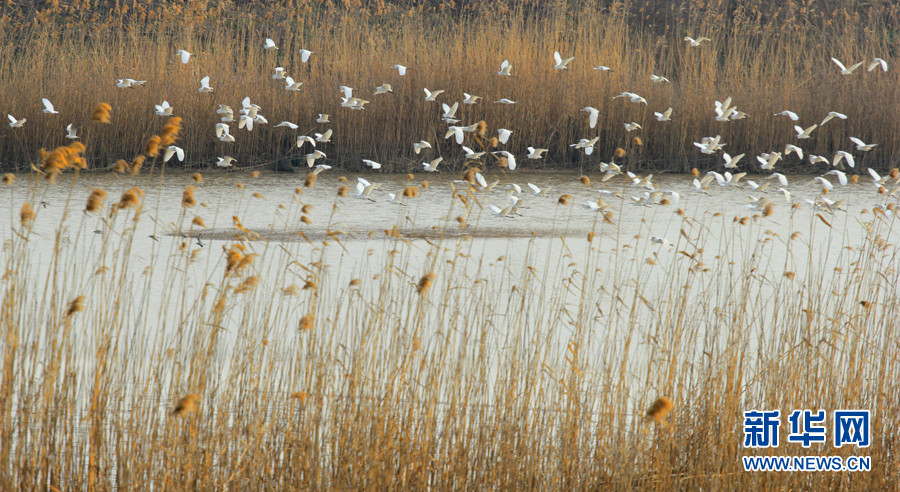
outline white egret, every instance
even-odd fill
[[[825,175],[833,175],[837,176],[840,185],[844,186],[848,185],[848,179],[846,173],[836,169],[834,169],[825,173]]]
[[[569,63],[574,60],[574,57],[570,57],[565,59],[563,59],[558,51],[553,54],[555,64],[553,68],[557,70],[566,69]]]
[[[389,93],[393,93],[392,88],[393,87],[389,84],[385,83],[375,88],[373,95],[385,94]]]
[[[159,105],[154,105],[155,110],[155,114],[161,116],[168,117],[173,115],[173,109],[170,105],[166,99]]]
[[[407,67],[399,64],[394,65],[390,67],[398,70],[399,77],[400,76],[405,76],[405,75],[407,71]]]
[[[632,122],[628,123],[625,123],[624,126],[627,132],[630,132],[642,128],[641,125],[636,122]]]
[[[286,127],[292,130],[295,130],[300,126],[290,121],[283,121],[273,126],[276,127]]]
[[[508,141],[510,137],[513,132],[512,131],[507,129],[502,128],[497,130],[499,137],[500,144],[501,143],[506,144]]]
[[[216,163],[217,167],[225,168],[229,168],[233,166],[233,163],[237,161],[233,157],[227,156],[222,157],[217,157],[217,161]]]
[[[467,93],[463,93],[465,99],[464,99],[463,103],[466,104],[476,104],[478,100],[482,97],[468,94]]]
[[[278,48],[275,43],[271,38],[266,38],[264,44],[264,49],[269,50],[278,50]]]
[[[804,157],[803,151],[800,147],[790,144],[786,144],[784,152],[785,157],[791,153],[795,153],[801,161]]]
[[[545,153],[549,150],[545,148],[533,148],[535,147],[527,147],[528,152],[527,158],[535,160],[542,158],[544,153]]]
[[[850,167],[853,168],[855,167],[855,160],[853,155],[845,151],[840,150],[836,152],[832,162],[832,167],[838,167],[842,160],[845,160]]]
[[[302,147],[304,143],[308,143],[312,145],[312,147],[316,147],[316,140],[311,137],[307,135],[297,135],[296,145],[298,148]]]
[[[275,68],[275,74],[271,76],[272,79],[277,80],[281,80],[285,79],[286,75],[286,72],[284,68],[280,66],[276,67]]]
[[[868,144],[858,138],[854,137],[849,137],[850,140],[856,145],[856,149],[862,151],[869,151],[873,149],[878,144]]]
[[[673,109],[674,108],[669,107],[664,113],[654,112],[654,116],[656,117],[657,121],[663,122],[667,121],[671,121],[671,116]]]
[[[18,119],[10,114],[7,114],[8,118],[10,121],[9,126],[13,128],[19,128],[23,127],[24,123],[27,121],[26,118]]]
[[[840,61],[833,57],[830,59],[836,64],[837,64],[841,71],[841,75],[850,75],[857,68],[866,62],[862,61],[852,65],[848,68]]]
[[[299,53],[301,57],[301,62],[304,63],[308,63],[312,54],[314,54],[315,53],[311,51],[306,49],[301,49],[300,48]]]
[[[329,143],[333,131],[332,129],[328,129],[323,133],[314,133],[316,141],[322,143]]]
[[[442,93],[446,91],[442,90],[438,90],[434,91],[433,92],[426,88],[423,88],[423,89],[425,93],[425,101],[436,101],[436,97]]]
[[[44,107],[45,108],[41,111],[44,113],[49,114],[58,114],[58,111],[55,110],[53,104],[46,98],[42,98],[42,103]]]
[[[880,65],[883,71],[886,72],[888,71],[888,66],[886,61],[881,58],[875,57],[868,67],[868,71],[872,71]]]
[[[684,37],[684,41],[688,42],[690,47],[697,47],[701,46],[702,42],[705,41],[711,41],[711,39],[706,37],[701,37],[697,39],[696,40],[689,36]]]
[[[425,140],[421,140],[421,141],[413,143],[413,148],[415,153],[418,154],[420,153],[422,149],[427,148],[432,148],[431,144]]]
[[[443,157],[439,157],[428,162],[423,163],[424,171],[429,172],[437,172],[438,170],[437,168],[443,159]]]
[[[516,102],[506,98],[502,98],[499,100],[493,102],[502,104],[511,105],[516,104]]]
[[[204,93],[212,93],[215,89],[209,85],[210,83],[210,76],[206,76],[201,79],[200,84],[201,82],[201,86],[198,91]]]
[[[497,74],[501,76],[511,76],[511,71],[513,67],[508,60],[505,60],[501,63],[500,70]]]
[[[184,161],[185,154],[183,149],[174,145],[171,145],[166,148],[163,158],[164,162],[168,162],[172,157],[173,155],[177,155],[179,161]]]
[[[826,123],[832,119],[836,117],[845,121],[848,117],[844,114],[838,112],[832,111],[830,111],[819,125],[820,126],[824,125]]]
[[[788,116],[791,120],[795,121],[799,121],[799,116],[794,112],[787,110],[785,110],[778,113],[776,113],[772,116]]]
[[[723,157],[725,161],[724,167],[728,169],[732,169],[737,167],[737,163],[746,155],[743,153],[733,157],[727,153],[723,153]]]
[[[653,74],[651,74],[650,77],[651,81],[655,83],[669,83],[670,81],[666,77]]]
[[[593,107],[588,106],[581,109],[581,111],[588,112],[589,114],[589,125],[591,129],[595,128],[597,123],[600,112],[599,110]]]
[[[323,114],[319,113],[317,118],[316,121],[317,123],[324,124],[329,123],[329,119],[330,115],[328,114]]]
[[[613,70],[609,67],[604,65],[600,65],[600,66],[593,67],[593,70],[598,70],[604,72],[608,72]]]
[[[189,61],[192,54],[185,50],[177,50],[175,55],[179,55],[180,59],[183,64],[187,64]]]
[[[476,160],[481,158],[487,152],[475,152],[469,147],[463,145],[462,148],[466,154],[465,158],[468,160]]]
[[[507,151],[503,150],[501,151],[496,151],[492,153],[496,154],[500,154],[504,156],[507,160],[507,168],[511,171],[516,169],[516,163],[515,156],[511,153]]]
[[[368,159],[362,159],[362,161],[365,165],[373,170],[376,170],[381,168],[383,166],[379,163]]]
[[[810,138],[811,132],[815,130],[818,126],[818,124],[815,124],[805,129],[797,125],[794,126],[794,130],[796,131],[798,139],[806,139]]]
[[[305,155],[306,161],[309,168],[312,168],[316,160],[321,159],[327,157],[325,153],[319,150],[316,150],[313,152]]]
[[[76,139],[80,138],[77,135],[77,131],[73,124],[70,123],[66,128],[67,133],[66,138],[69,139]]]

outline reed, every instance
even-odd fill
[[[454,7],[450,1],[426,7],[419,2],[294,2],[219,4],[195,0],[96,10],[82,6],[50,6],[38,12],[9,7],[0,36],[0,93],[11,94],[6,111],[28,121],[23,128],[0,128],[3,167],[11,168],[37,160],[38,149],[62,145],[68,122],[81,129],[90,168],[107,169],[120,159],[131,160],[141,153],[152,157],[176,135],[188,155],[186,168],[215,167],[215,157],[228,154],[247,167],[273,163],[279,157],[298,153],[295,134],[334,129],[332,143],[324,145],[328,164],[362,170],[361,157],[385,163],[384,171],[421,170],[420,159],[441,154],[446,168],[462,168],[465,160],[458,146],[445,138],[438,103],[425,103],[421,87],[446,90],[438,100],[452,104],[466,92],[484,97],[477,105],[460,105],[462,123],[485,122],[465,143],[476,150],[495,147],[483,139],[501,127],[515,130],[505,149],[522,156],[527,146],[550,148],[545,161],[527,161],[527,167],[591,169],[614,156],[631,167],[685,172],[695,166],[709,169],[722,165],[715,157],[699,154],[691,142],[719,134],[732,154],[776,151],[793,141],[792,121],[771,115],[786,108],[799,113],[804,127],[821,121],[829,110],[844,112],[850,119],[830,121],[803,144],[807,153],[830,156],[837,150],[852,150],[849,135],[880,144],[862,156],[861,167],[888,168],[900,155],[900,127],[892,102],[900,98],[895,72],[857,70],[852,76],[841,76],[829,57],[857,61],[883,57],[895,70],[899,8],[891,2],[772,2],[750,5],[733,1],[691,2],[683,8],[653,0],[633,2],[468,2]],[[235,143],[222,143],[214,135],[218,104],[237,105],[248,95],[272,124],[258,124],[251,133],[234,127]],[[751,117],[729,123],[714,122],[713,101],[729,97]],[[341,108],[338,87],[350,84],[358,95],[371,101],[362,112]],[[304,85],[300,92],[287,91],[271,75],[279,65]],[[181,123],[174,125],[153,114],[153,105],[168,99]],[[568,144],[599,135],[595,153],[586,157]],[[566,71],[551,68],[554,50],[576,57]],[[643,95],[650,104],[632,104],[610,98],[625,90]],[[601,110],[597,129],[590,129],[581,107],[589,105]],[[122,76],[148,80],[144,86],[119,90],[114,81]],[[436,147],[424,157],[413,152],[412,143],[425,139]],[[41,115],[40,97],[50,98],[62,114]],[[691,48],[681,39],[686,35],[711,37],[701,48]],[[513,78],[494,75],[503,59],[513,62]],[[198,93],[199,79],[209,74],[215,93]],[[672,122],[656,122],[652,112],[673,108]],[[186,66],[176,59],[175,49],[187,49],[195,54]],[[263,38],[272,36],[281,48],[277,53],[263,50]],[[375,86],[391,82],[394,94],[371,95]],[[301,46],[316,52],[307,65],[298,60]],[[284,119],[301,125],[297,132],[272,126]],[[641,123],[640,135],[624,132],[623,122]],[[411,67],[403,78],[389,67],[397,62]],[[330,125],[314,123],[318,113],[332,114]],[[650,73],[666,76],[672,83],[651,83]],[[491,103],[502,96],[519,102],[512,106]],[[808,169],[795,161],[782,164],[787,169]],[[601,63],[613,67],[612,73],[591,69]]]

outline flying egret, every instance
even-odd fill
[[[533,148],[535,147],[527,147],[528,152],[527,158],[535,160],[542,158],[544,153],[545,153],[549,150],[545,148]]]
[[[646,99],[634,93],[630,92],[623,92],[618,95],[613,97],[612,99],[616,99],[622,97],[628,98],[629,101],[633,103],[642,103],[646,105],[647,103]]]
[[[507,166],[510,171],[515,170],[516,166],[515,156],[511,153],[507,151],[503,150],[501,151],[496,151],[492,154],[500,154],[504,156],[507,160]]]
[[[532,191],[534,196],[539,196],[546,197],[547,193],[550,189],[550,186],[543,189],[532,183],[528,181],[527,185]]]
[[[275,74],[271,76],[272,79],[277,80],[281,80],[285,79],[286,75],[286,72],[284,68],[280,66],[276,67],[275,68]]]
[[[846,186],[848,183],[848,179],[846,173],[836,169],[834,169],[825,173],[825,175],[836,175],[841,186]]]
[[[671,116],[673,109],[674,108],[669,107],[664,113],[654,112],[654,116],[656,117],[657,121],[663,122],[667,121],[671,121]]]
[[[496,75],[505,76],[511,76],[511,71],[513,67],[508,60],[503,60],[502,64],[501,62],[500,71],[496,73],[498,74]]]
[[[330,115],[328,114],[323,114],[319,113],[317,118],[316,121],[317,123],[324,124],[329,123],[329,119]]]
[[[769,153],[763,153],[756,158],[761,164],[760,168],[763,170],[773,170],[777,162],[782,159],[782,152],[773,152]]]
[[[824,125],[826,123],[832,119],[836,117],[840,119],[844,120],[848,119],[846,115],[838,112],[832,111],[830,111],[819,125],[820,126]]]
[[[856,145],[856,149],[862,151],[869,151],[873,149],[878,144],[868,144],[858,138],[854,137],[849,137],[850,140]]]
[[[140,86],[146,83],[146,80],[137,80],[129,78],[125,78],[123,79],[117,79],[117,84],[115,85],[119,88],[135,88]]]
[[[795,121],[799,121],[799,116],[794,112],[787,110],[785,110],[778,113],[776,113],[772,116],[788,116],[791,120]]]
[[[332,129],[328,129],[323,133],[314,133],[316,141],[322,143],[329,143],[333,131]]]
[[[631,122],[629,123],[625,123],[624,126],[626,130],[626,131],[630,132],[642,128],[641,125],[636,122]]]
[[[209,85],[210,83],[210,76],[206,76],[201,79],[200,84],[201,82],[201,86],[198,91],[204,93],[211,93],[215,90]]]
[[[326,157],[325,153],[319,150],[316,150],[313,152],[305,155],[308,167],[312,168],[316,160],[321,159]]]
[[[810,138],[811,132],[815,130],[818,126],[818,124],[815,124],[805,129],[797,125],[793,126],[797,134],[797,139],[806,139]]]
[[[651,236],[651,242],[655,244],[659,244],[663,246],[668,248],[672,248],[674,245],[669,241],[665,238],[656,236]]]
[[[449,126],[444,138],[447,139],[455,135],[455,139],[457,144],[461,145],[464,141],[464,128],[457,126]]]
[[[711,38],[701,37],[697,39],[696,40],[689,36],[684,37],[684,41],[688,42],[690,47],[697,47],[701,46],[702,42],[705,41],[711,41]]]
[[[48,114],[58,114],[58,111],[55,110],[53,104],[46,98],[42,98],[42,101],[44,108],[41,112]]]
[[[367,166],[373,170],[376,170],[381,168],[383,166],[379,163],[368,159],[362,159],[362,162]]]
[[[507,143],[509,138],[513,132],[512,131],[507,129],[502,128],[497,130],[499,137],[500,144],[501,143],[505,144]]]
[[[725,161],[724,167],[728,169],[732,169],[737,167],[737,163],[746,155],[743,153],[733,157],[727,153],[723,153],[723,157]]]
[[[468,160],[476,160],[481,158],[487,152],[475,152],[469,147],[463,145],[462,148],[466,154],[465,158]]]
[[[449,120],[453,120],[453,122],[457,122],[459,120],[454,120],[456,111],[457,111],[460,103],[456,102],[451,106],[447,105],[446,103],[442,103],[442,107],[443,111],[442,117],[445,121]]]
[[[604,65],[600,65],[600,66],[593,67],[593,70],[598,70],[604,72],[608,72],[613,70],[609,67]]]
[[[881,58],[875,57],[868,67],[868,71],[872,71],[880,65],[883,71],[886,72],[888,71],[888,66],[886,61]]]
[[[13,128],[19,128],[23,127],[24,123],[26,122],[26,118],[18,119],[13,116],[10,114],[7,115],[10,121],[9,126]]]
[[[309,143],[314,147],[316,147],[316,141],[311,137],[307,135],[297,135],[296,145],[298,148],[302,147],[304,143]]]
[[[593,107],[588,106],[581,109],[581,111],[588,112],[589,114],[589,125],[591,129],[595,128],[597,123],[600,112],[599,110]]]
[[[832,167],[838,167],[838,166],[842,160],[846,160],[847,164],[852,168],[856,167],[855,166],[855,160],[853,155],[845,151],[840,150],[836,152],[832,162]]]
[[[233,157],[227,156],[222,157],[217,157],[217,161],[216,163],[217,167],[225,168],[229,168],[233,166],[233,163],[237,161]]]
[[[779,183],[783,186],[788,186],[788,180],[786,176],[780,173],[772,173],[765,179],[778,179]]]
[[[398,70],[399,77],[400,76],[405,76],[405,75],[407,71],[407,67],[399,64],[394,65],[390,67]]]
[[[574,60],[574,57],[570,57],[565,59],[563,59],[558,51],[553,54],[555,64],[553,68],[557,70],[566,69],[569,63]]]
[[[825,157],[811,154],[809,156],[809,160],[811,165],[820,164],[829,164],[829,160]]]
[[[372,192],[380,187],[380,183],[372,183],[362,177],[358,177],[358,182],[356,186],[357,193],[356,198],[366,199],[374,202],[375,200],[370,197]]]
[[[864,61],[859,62],[850,66],[849,68],[845,67],[843,63],[836,59],[837,58],[832,57],[831,60],[836,64],[837,64],[841,71],[841,75],[850,75],[857,68],[865,63]]]
[[[481,98],[481,96],[477,96],[468,94],[467,93],[463,93],[463,94],[465,98],[463,102],[465,104],[476,104],[477,100]]]
[[[443,157],[439,157],[428,162],[423,163],[424,171],[429,172],[436,172],[438,171],[437,167],[443,159]]]
[[[415,153],[418,154],[420,153],[422,149],[427,148],[432,148],[431,144],[425,140],[421,140],[421,141],[413,143],[413,148]]]
[[[304,63],[308,63],[309,60],[311,56],[311,55],[315,53],[311,51],[306,49],[301,49],[300,48],[299,53],[301,57],[301,62]]]
[[[179,55],[182,63],[186,65],[189,61],[192,54],[185,50],[177,50],[175,55]]]
[[[160,105],[154,105],[155,109],[155,114],[161,116],[167,117],[173,115],[173,109],[168,102],[169,101],[164,100]]]
[[[443,90],[439,90],[433,91],[433,92],[426,88],[423,88],[423,89],[425,93],[425,101],[436,101],[436,97],[445,91]]]
[[[292,130],[295,130],[300,126],[290,121],[283,121],[273,126],[276,127],[286,127]]]
[[[278,48],[275,43],[271,38],[266,38],[264,44],[264,49],[269,50],[278,50]]]
[[[173,155],[177,155],[179,161],[184,161],[185,154],[183,149],[174,145],[171,145],[166,148],[163,158],[164,162],[168,162],[172,157]]]
[[[293,78],[289,76],[284,79],[286,84],[284,88],[288,91],[294,91],[296,92],[300,91],[300,86],[304,83],[300,82],[295,82]]]
[[[67,133],[66,138],[69,139],[78,139],[77,132],[76,134],[77,131],[73,124],[70,123],[66,128]]]
[[[798,157],[798,158],[802,160],[804,156],[803,151],[800,147],[790,144],[786,144],[784,152],[785,157],[791,153],[795,153]]]
[[[512,105],[516,104],[516,102],[506,98],[502,98],[499,100],[493,102],[496,103],[504,104],[508,105]]]
[[[720,134],[715,137],[703,137],[700,142],[692,142],[696,147],[700,148],[701,152],[705,154],[713,154],[727,144],[721,143],[720,144],[721,138]]]
[[[651,74],[650,77],[651,81],[655,83],[669,83],[670,81],[666,77],[662,76],[658,76],[654,74]]]
[[[376,95],[389,93],[393,93],[392,88],[393,87],[389,84],[385,83],[375,88],[373,95]]]
[[[217,123],[215,126],[216,137],[221,140],[224,135],[228,135],[230,132],[230,128],[228,124],[224,123]]]

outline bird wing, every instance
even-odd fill
[[[191,55],[190,53],[184,50],[181,50],[181,60],[183,64],[187,64]]]
[[[847,70],[848,72],[852,72],[853,71],[865,63],[862,61],[850,66]]]
[[[554,60],[556,64],[556,65],[560,65],[562,63],[562,59],[560,53],[557,51],[555,51],[553,57],[554,55]]]
[[[590,111],[590,128],[595,128],[596,125],[598,120],[599,112],[600,111],[593,110],[595,111]]]
[[[833,57],[830,59],[842,70],[840,71],[845,71],[846,69],[846,67],[840,61]]]
[[[865,146],[865,142],[864,142],[858,138],[854,137],[849,137],[850,140],[859,147],[861,147]]]
[[[46,98],[42,98],[42,102],[46,110],[51,112],[55,111],[53,106],[51,102],[47,99]]]

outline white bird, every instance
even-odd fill
[[[798,158],[802,160],[804,158],[804,154],[802,149],[794,145],[790,144],[786,144],[784,154],[786,156],[793,152],[798,156]]]
[[[288,76],[284,79],[286,84],[284,88],[288,91],[300,91],[300,86],[304,83],[300,82],[295,82],[293,78]]]
[[[626,131],[630,132],[642,128],[641,125],[636,122],[632,122],[630,123],[625,123],[624,126],[626,130]]]
[[[500,144],[501,143],[505,144],[507,143],[509,138],[513,132],[510,130],[501,128],[497,130],[499,137]]]
[[[856,149],[862,151],[869,151],[873,149],[878,144],[868,144],[864,142],[860,139],[855,137],[849,137],[850,140],[856,145]]]
[[[503,150],[504,151],[496,151],[492,153],[497,154],[502,154],[507,160],[507,166],[510,171],[515,170],[516,166],[516,162],[515,158],[513,154],[507,151]]]
[[[836,64],[837,64],[841,71],[841,75],[850,75],[855,69],[864,64],[864,61],[856,63],[848,68],[844,66],[845,65],[835,58],[832,57],[831,60]]]
[[[200,84],[201,82],[201,86],[198,91],[204,93],[211,93],[215,90],[209,85],[210,83],[210,76],[206,76],[201,79]]]
[[[488,188],[488,184],[486,180],[482,174],[477,172],[475,172],[475,179],[482,188],[482,189],[486,189]]]
[[[464,127],[454,126],[449,126],[444,138],[447,139],[455,135],[455,139],[457,144],[461,145],[464,140]]]
[[[465,104],[476,104],[477,100],[481,98],[480,96],[471,95],[466,93],[463,93],[463,94],[465,98],[463,102]]]
[[[847,152],[841,150],[836,152],[832,162],[832,167],[838,167],[838,166],[843,158],[851,168],[855,168],[855,160],[853,155]]]
[[[9,126],[13,128],[19,128],[23,127],[24,123],[26,122],[26,118],[18,119],[13,116],[10,114],[7,115],[10,121]]]
[[[592,139],[588,139],[582,138],[578,142],[574,144],[570,144],[570,147],[577,149],[583,149],[585,155],[591,155],[594,149],[594,146],[599,139],[599,136]]]
[[[367,166],[373,170],[376,170],[381,168],[383,166],[379,163],[371,160],[366,159],[362,159],[362,162]]]
[[[691,47],[699,47],[703,41],[711,41],[710,39],[705,37],[701,37],[695,40],[689,36],[684,37],[684,41],[688,42]]]
[[[329,143],[332,133],[332,129],[328,129],[323,133],[314,133],[316,141],[322,143]]]
[[[275,67],[275,73],[271,78],[275,80],[281,80],[285,79],[286,75],[286,71],[283,67],[277,66],[279,67]]]
[[[468,160],[476,160],[481,158],[487,152],[475,152],[469,147],[463,145],[462,148],[466,154],[465,158]]]
[[[785,110],[778,113],[776,113],[772,116],[788,116],[791,120],[795,121],[799,121],[799,116],[795,113],[791,111],[787,110]]]
[[[563,59],[558,51],[556,51],[553,56],[554,58],[555,64],[553,68],[559,70],[563,69],[567,69],[567,65],[575,58],[571,57]]]
[[[510,105],[516,104],[516,102],[506,98],[501,98],[500,100],[494,101],[494,103],[498,103]]]
[[[724,174],[720,174],[714,171],[710,171],[706,174],[713,176],[717,182],[718,185],[723,187],[730,186],[737,186],[739,181],[742,177],[747,174],[743,172],[732,175],[730,172],[725,172]]]
[[[806,139],[810,138],[811,132],[815,130],[818,126],[818,124],[815,124],[805,129],[804,129],[797,125],[793,126],[797,134],[797,139]]]
[[[340,87],[339,85],[339,89],[344,94],[343,98],[348,100],[353,98],[353,88],[352,88],[348,86],[341,85]]]
[[[372,183],[362,177],[358,177],[358,182],[356,186],[357,193],[356,198],[366,199],[374,202],[375,200],[370,197],[372,192],[380,187],[380,183]]]
[[[425,140],[421,140],[421,141],[413,143],[414,153],[419,154],[423,148],[432,148],[431,144]]]
[[[248,132],[253,130],[254,118],[247,115],[240,115],[238,122],[238,128],[241,129],[246,128]]]
[[[232,167],[234,162],[237,160],[229,156],[225,156],[223,157],[217,157],[217,161],[216,163],[217,167],[228,168]]]
[[[703,137],[700,142],[692,142],[696,147],[700,148],[701,152],[705,154],[713,154],[727,144],[721,143],[720,144],[721,138],[720,134],[715,137]]]
[[[312,147],[316,147],[316,140],[311,137],[307,135],[297,135],[296,145],[298,148],[302,147],[304,143],[311,143]]]
[[[651,241],[655,244],[659,244],[669,248],[673,247],[674,245],[669,241],[666,238],[654,236],[651,236]]]
[[[527,156],[528,159],[532,159],[534,160],[541,159],[544,153],[548,152],[548,149],[542,148],[535,148],[528,146],[527,149],[529,153]]]
[[[217,123],[215,126],[216,137],[222,141],[226,141],[225,136],[230,135],[230,128],[228,124],[224,123]]]
[[[160,105],[154,105],[155,109],[155,113],[156,115],[168,117],[173,115],[173,109],[165,99]]]
[[[58,111],[55,110],[53,104],[47,99],[42,97],[42,101],[44,108],[42,111],[43,113],[52,114],[58,114]]]
[[[650,77],[651,81],[655,83],[667,83],[671,82],[667,78],[662,76],[658,76],[654,74],[651,74]]]
[[[589,125],[591,129],[595,128],[597,123],[600,112],[598,109],[589,106],[581,109],[581,111],[588,112],[589,114]]]
[[[407,71],[407,67],[399,64],[394,65],[390,67],[398,70],[399,77],[400,76],[405,76],[405,75]]]
[[[300,126],[290,121],[283,121],[273,126],[278,127],[286,127],[292,130],[295,130]]]
[[[494,216],[510,216],[513,208],[515,204],[508,205],[508,206],[502,209],[495,205],[489,203],[489,207],[492,211]]]
[[[833,184],[828,180],[823,177],[818,176],[813,178],[813,181],[817,181],[821,184],[823,188],[829,191],[833,190]]]
[[[791,201],[791,193],[786,189],[782,187],[779,187],[774,190],[777,192],[782,193],[785,198],[785,199],[789,204]]]
[[[305,155],[308,167],[312,168],[316,160],[321,159],[327,157],[325,153],[319,150],[316,150],[313,152]]]
[[[829,160],[825,157],[811,154],[809,156],[809,160],[811,165],[820,164],[829,164]]]
[[[301,62],[304,63],[308,63],[309,60],[311,56],[311,55],[315,53],[311,51],[306,49],[301,49],[300,48],[299,53],[301,57]]]
[[[264,49],[269,50],[278,50],[278,48],[275,44],[273,40],[270,38],[266,38],[265,41],[264,45]]]
[[[436,97],[445,91],[443,90],[439,90],[433,91],[433,92],[426,88],[423,88],[423,89],[425,93],[425,101],[436,101]]]
[[[780,173],[773,173],[766,178],[767,179],[778,179],[779,183],[783,186],[788,186],[788,181],[786,176]]]
[[[73,124],[70,123],[66,128],[67,133],[66,138],[69,139],[75,139],[79,138],[76,133],[77,131]]]
[[[322,114],[320,113],[317,118],[316,121],[317,123],[324,124],[329,123],[329,119],[330,115],[326,114]]]
[[[634,93],[630,92],[623,92],[618,95],[613,97],[612,99],[616,99],[622,97],[628,98],[629,101],[633,103],[644,103],[646,106],[647,102],[646,99]]]
[[[546,197],[546,195],[550,188],[548,187],[544,189],[542,189],[536,185],[528,181],[527,185],[532,191],[534,196],[542,196]]]
[[[749,114],[742,111],[734,110],[731,114],[729,118],[729,119],[733,121],[736,120],[744,119],[749,117]]]
[[[658,121],[663,122],[667,121],[671,121],[671,116],[673,109],[673,108],[669,107],[664,113],[654,112],[654,115]]]
[[[168,162],[173,155],[177,155],[179,161],[184,161],[185,154],[183,149],[174,145],[171,145],[166,148],[163,158],[164,162]]]
[[[848,179],[846,173],[843,172],[836,169],[834,169],[825,173],[825,175],[833,175],[837,176],[840,185],[845,186],[848,184]]]
[[[879,186],[883,186],[887,180],[891,176],[887,176],[881,177],[873,168],[868,168],[868,172],[873,180],[875,185]]]
[[[138,80],[127,78],[123,79],[117,79],[117,84],[115,85],[119,88],[134,88],[142,85],[146,83],[146,80],[140,81],[142,80]]]
[[[511,76],[511,71],[513,67],[508,60],[505,60],[501,63],[500,70],[497,74],[501,76]]]
[[[455,115],[460,103],[456,102],[451,106],[447,105],[446,103],[442,103],[442,107],[443,111],[442,118],[447,122],[457,122],[460,120],[455,120]]]
[[[598,70],[604,72],[612,71],[613,70],[609,67],[604,65],[600,65],[600,66],[593,67],[593,70]]]
[[[443,157],[439,157],[428,162],[423,163],[424,171],[429,172],[436,172],[438,171],[437,167],[443,159]]]
[[[838,112],[832,111],[830,111],[819,125],[820,126],[824,125],[826,123],[832,119],[836,117],[840,119],[844,120],[848,119],[846,115]]]
[[[732,97],[727,97],[724,102],[716,100],[714,102],[716,117],[716,121],[721,121],[725,122],[730,121],[730,115],[736,111],[736,106],[731,106]]]
[[[868,71],[872,71],[880,65],[883,71],[886,72],[888,71],[888,66],[886,61],[880,58],[876,57],[870,63],[868,67]]]
[[[763,170],[773,170],[777,162],[782,159],[782,153],[778,152],[773,152],[769,153],[763,153],[756,158],[761,164],[760,168]]]
[[[389,93],[393,93],[392,88],[393,87],[389,84],[385,83],[375,88],[373,95],[376,95]]]
[[[723,157],[725,161],[724,167],[730,169],[736,168],[738,161],[746,155],[743,153],[738,155],[732,158],[728,153],[723,153]]]
[[[177,50],[175,55],[179,55],[182,63],[186,65],[189,61],[192,54],[188,52],[185,50]]]

